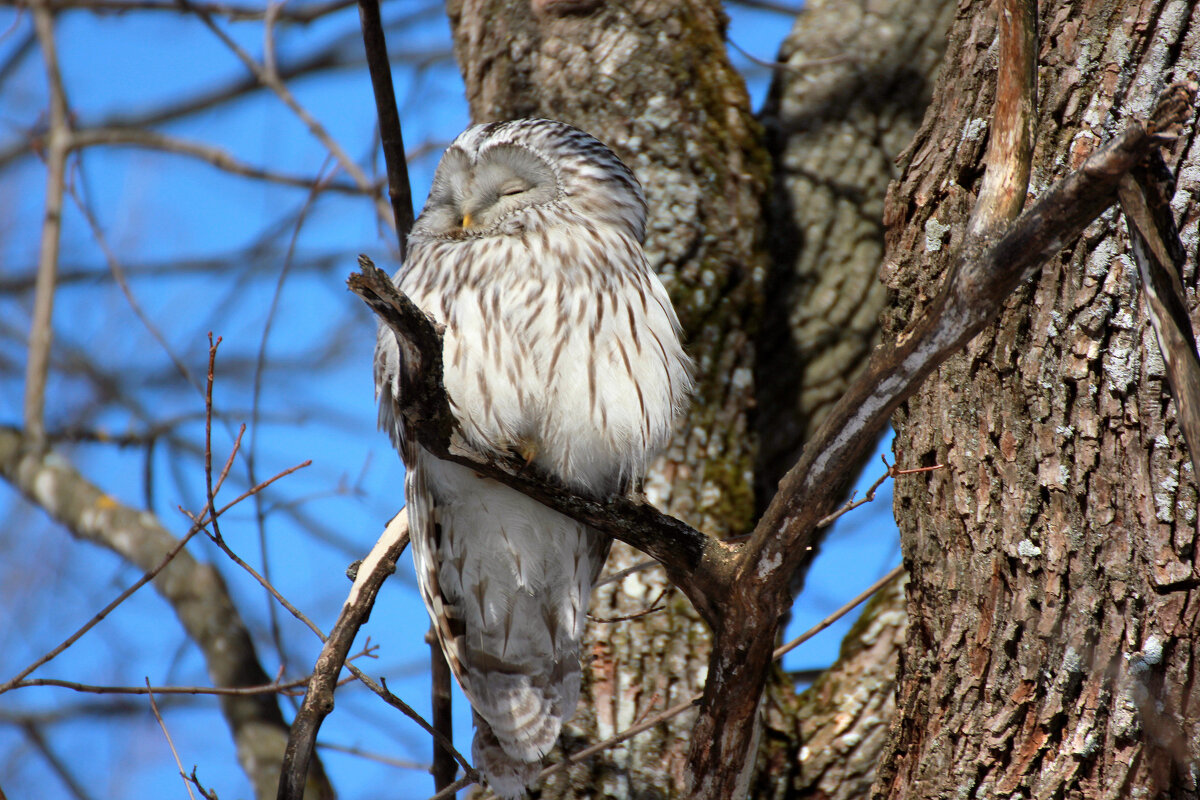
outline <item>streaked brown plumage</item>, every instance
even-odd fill
[[[679,342],[679,325],[663,286],[649,268],[642,250],[646,210],[641,188],[632,172],[603,144],[571,126],[547,120],[519,120],[470,127],[451,144],[439,165],[431,193],[410,237],[409,259],[394,279],[403,291],[446,327],[444,357],[446,393],[468,443],[483,453],[518,452],[580,494],[602,498],[625,490],[642,477],[648,461],[665,444],[690,388],[689,364]],[[381,328],[376,354],[375,375],[381,426],[391,434],[407,467],[406,494],[418,582],[442,647],[475,712],[474,762],[501,797],[521,797],[576,706],[580,682],[579,652],[589,595],[610,546],[606,537],[470,470],[435,458],[413,441],[393,411],[399,355],[391,333]]]

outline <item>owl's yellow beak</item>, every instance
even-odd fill
[[[464,213],[461,222],[461,226],[464,230],[470,228],[472,224],[472,218],[470,213]]]

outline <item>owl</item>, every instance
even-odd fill
[[[608,147],[575,127],[542,118],[474,125],[455,138],[440,161],[428,200],[409,237],[408,259],[393,279],[398,288],[445,327],[443,361],[448,402],[467,442],[481,454],[517,454],[578,494],[599,499],[629,490],[640,482],[648,461],[666,444],[691,388],[690,365],[681,345],[678,320],[665,290],[642,252],[647,208],[639,181]],[[465,467],[436,458],[418,444],[394,409],[400,357],[393,333],[381,327],[374,361],[381,427],[388,432],[404,460],[411,545],[419,587],[441,647],[474,712],[474,764],[501,798],[522,798],[577,703],[581,681],[580,650],[590,593],[608,553],[609,538]]]

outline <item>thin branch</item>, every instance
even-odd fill
[[[358,165],[348,155],[319,121],[298,102],[278,73],[259,64],[224,31],[218,26],[209,13],[193,5],[187,0],[178,0],[184,8],[195,13],[201,20],[238,58],[262,85],[270,90],[303,122],[310,132],[336,159],[341,168],[364,193],[372,193],[372,183]],[[373,196],[377,213],[386,220],[388,208],[377,196]]]
[[[184,548],[198,527],[177,541],[152,514],[122,504],[87,480],[58,454],[29,449],[19,431],[0,425],[0,474],[26,497],[64,525],[75,536],[105,546],[149,573],[49,655],[51,659],[85,633],[150,579],[174,611],[187,634],[201,651],[214,686],[256,686],[271,682],[261,667],[250,635],[217,570],[199,562]],[[219,700],[237,745],[242,764],[260,796],[266,783],[274,786],[286,727],[276,699],[261,695],[247,696],[227,695]],[[218,515],[296,468],[291,469],[244,492],[217,511]],[[312,783],[324,797],[333,796],[320,765],[314,767]],[[44,657],[18,676],[18,681],[49,659]],[[11,689],[13,681],[8,681],[0,691]]]
[[[70,138],[70,147],[74,150],[100,146],[132,147],[191,157],[231,174],[297,188],[310,189],[319,185],[323,191],[331,191],[345,194],[374,196],[380,187],[374,182],[366,188],[350,183],[324,183],[319,176],[288,175],[243,162],[218,147],[147,129],[99,127],[74,130]]]
[[[178,3],[155,0],[50,0],[46,4],[53,11],[89,10],[99,13],[123,13],[133,11],[161,11],[178,14],[180,9]],[[307,24],[354,4],[355,0],[330,0],[329,2],[300,5],[284,9],[278,13],[279,20],[297,24]],[[224,3],[199,3],[195,5],[211,15],[224,17],[232,22],[263,20],[267,12],[259,5],[244,6]],[[31,7],[34,3],[23,0],[16,0],[10,4],[15,8]]]
[[[27,685],[24,679],[34,671],[58,656],[101,621],[139,589],[158,575],[182,550],[199,529],[193,527],[163,558],[158,565],[149,570],[137,581],[120,594],[56,647],[44,654],[12,678],[0,685],[0,695],[22,685]]]
[[[281,605],[298,620],[304,624],[320,639],[324,642],[325,636],[318,626],[306,615],[280,593],[274,586],[234,552],[216,531],[214,526],[214,532],[209,535],[210,540],[229,558],[252,577]],[[197,518],[190,512],[181,508],[182,512],[195,522]],[[292,470],[297,469],[311,465],[311,460],[306,460]]]
[[[257,473],[257,438],[262,400],[262,389],[267,363],[267,346],[282,294],[294,262],[296,245],[304,223],[319,194],[320,181],[312,186],[302,208],[295,221],[284,261],[276,281],[259,342],[255,363],[252,388],[252,422],[254,426],[251,442],[251,447],[246,459],[246,466],[249,483],[255,483]],[[271,584],[270,565],[266,527],[266,512],[261,494],[254,497],[254,515],[264,579],[267,584]],[[286,650],[283,645],[278,613],[275,604],[267,602],[271,635],[282,665],[286,666]],[[332,157],[328,157],[322,167],[322,174],[328,167]],[[274,38],[267,33],[268,43]]]
[[[833,624],[851,610],[867,600],[876,593],[883,589],[887,584],[903,575],[905,571],[904,566],[897,566],[890,571],[850,601],[796,638],[775,649],[772,656],[773,660],[779,660],[787,653],[804,643]]]
[[[285,682],[279,681],[257,686],[235,687],[175,686],[155,687],[152,692],[162,695],[252,696],[256,695],[285,694],[308,685],[308,677]],[[34,687],[52,687],[69,689],[81,693],[113,695],[143,695],[151,693],[146,687],[113,685],[95,685],[57,679],[25,679],[10,687],[16,689]]]
[[[941,464],[918,468],[900,470],[887,463],[886,457],[881,457],[887,469],[867,490],[862,499],[856,499],[852,496],[842,507],[819,520],[817,524],[817,528],[829,526],[840,517],[865,504],[874,501],[876,492],[887,479],[899,476],[937,470],[943,468]]]
[[[401,262],[405,259],[407,251],[407,238],[414,222],[411,192],[401,126],[391,75],[391,65],[385,41],[378,0],[358,0],[358,4],[365,52],[371,78],[388,181],[389,195],[392,206]]]
[[[36,289],[25,377],[24,424],[28,441],[37,449],[45,448],[45,390],[48,377],[53,334],[52,321],[62,224],[63,205],[66,177],[66,162],[70,137],[67,100],[58,63],[53,12],[45,2],[36,2],[33,8],[33,21],[44,62],[49,92],[49,128],[45,140],[47,169],[45,202],[42,226]]]
[[[177,765],[179,773],[191,800],[195,800],[195,796],[191,788],[191,784],[185,771],[171,737],[156,703],[150,682],[147,676],[146,681],[146,686],[147,692],[153,713],[166,739],[173,757]]]
[[[134,314],[167,355],[179,373],[198,393],[203,394],[202,389],[184,360],[180,357],[148,315],[133,293],[127,279],[122,265],[116,254],[108,244],[107,238],[94,213],[72,185],[69,189],[70,194],[80,212],[89,226],[92,238],[104,255],[114,279]]]
[[[320,740],[317,744],[318,749],[333,751],[354,756],[379,763],[398,768],[424,772],[430,772],[431,766],[427,763],[415,762],[396,758],[365,750],[359,747],[338,744]]]
[[[477,778],[469,776],[464,776],[435,794],[428,799],[431,800],[454,800],[457,796],[458,792],[473,785],[478,782]]]
[[[770,61],[757,57],[736,43],[733,39],[729,39],[728,44],[745,58],[755,64],[776,71],[797,74],[802,74],[809,70],[821,67],[835,65],[854,61],[857,56],[850,54],[841,54],[823,58],[807,59],[802,61],[792,62]]]

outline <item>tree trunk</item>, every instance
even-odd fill
[[[749,532],[754,521],[753,472],[757,446],[749,416],[754,396],[754,338],[760,313],[765,254],[762,242],[769,165],[759,126],[751,116],[743,80],[727,60],[724,39],[725,16],[716,0],[643,0],[609,4],[531,0],[456,0],[449,9],[457,56],[475,121],[531,116],[553,117],[581,127],[609,144],[636,172],[645,189],[649,206],[647,255],[667,287],[684,326],[686,347],[697,364],[697,387],[691,411],[667,453],[651,470],[645,492],[657,506],[709,533],[721,536]],[[684,596],[674,593],[660,568],[642,570],[596,589],[590,611],[601,620],[637,614],[662,596],[663,610],[631,620],[592,623],[586,635],[585,677],[579,712],[563,733],[567,753],[602,740],[655,712],[688,699],[703,688],[710,644],[709,633]],[[687,713],[547,779],[540,795],[545,798],[677,796],[684,791],[693,713]],[[606,575],[645,562],[645,555],[617,542],[609,561]]]
[[[899,675],[899,720],[880,768],[875,797],[991,797],[1066,798],[1195,797],[1199,737],[1194,676],[1200,662],[1196,626],[1196,487],[1152,330],[1142,306],[1124,223],[1110,211],[1012,297],[1004,314],[943,367],[896,415],[896,456],[900,467],[943,464],[938,471],[897,479],[894,503],[911,580],[908,589],[909,633]],[[1102,4],[1058,0],[1040,7],[1039,83],[1031,195],[1074,166],[1129,113],[1145,113],[1168,82],[1200,67],[1197,6],[1156,0]],[[897,336],[936,289],[965,226],[982,171],[995,85],[997,5],[979,0],[960,7],[932,107],[887,203],[888,255],[885,277],[896,298],[886,317],[886,336]],[[1197,174],[1184,170],[1175,200],[1189,254],[1196,253]],[[1180,163],[1196,163],[1193,131],[1188,128],[1175,150]],[[1183,282],[1194,285],[1196,264],[1190,262]]]

